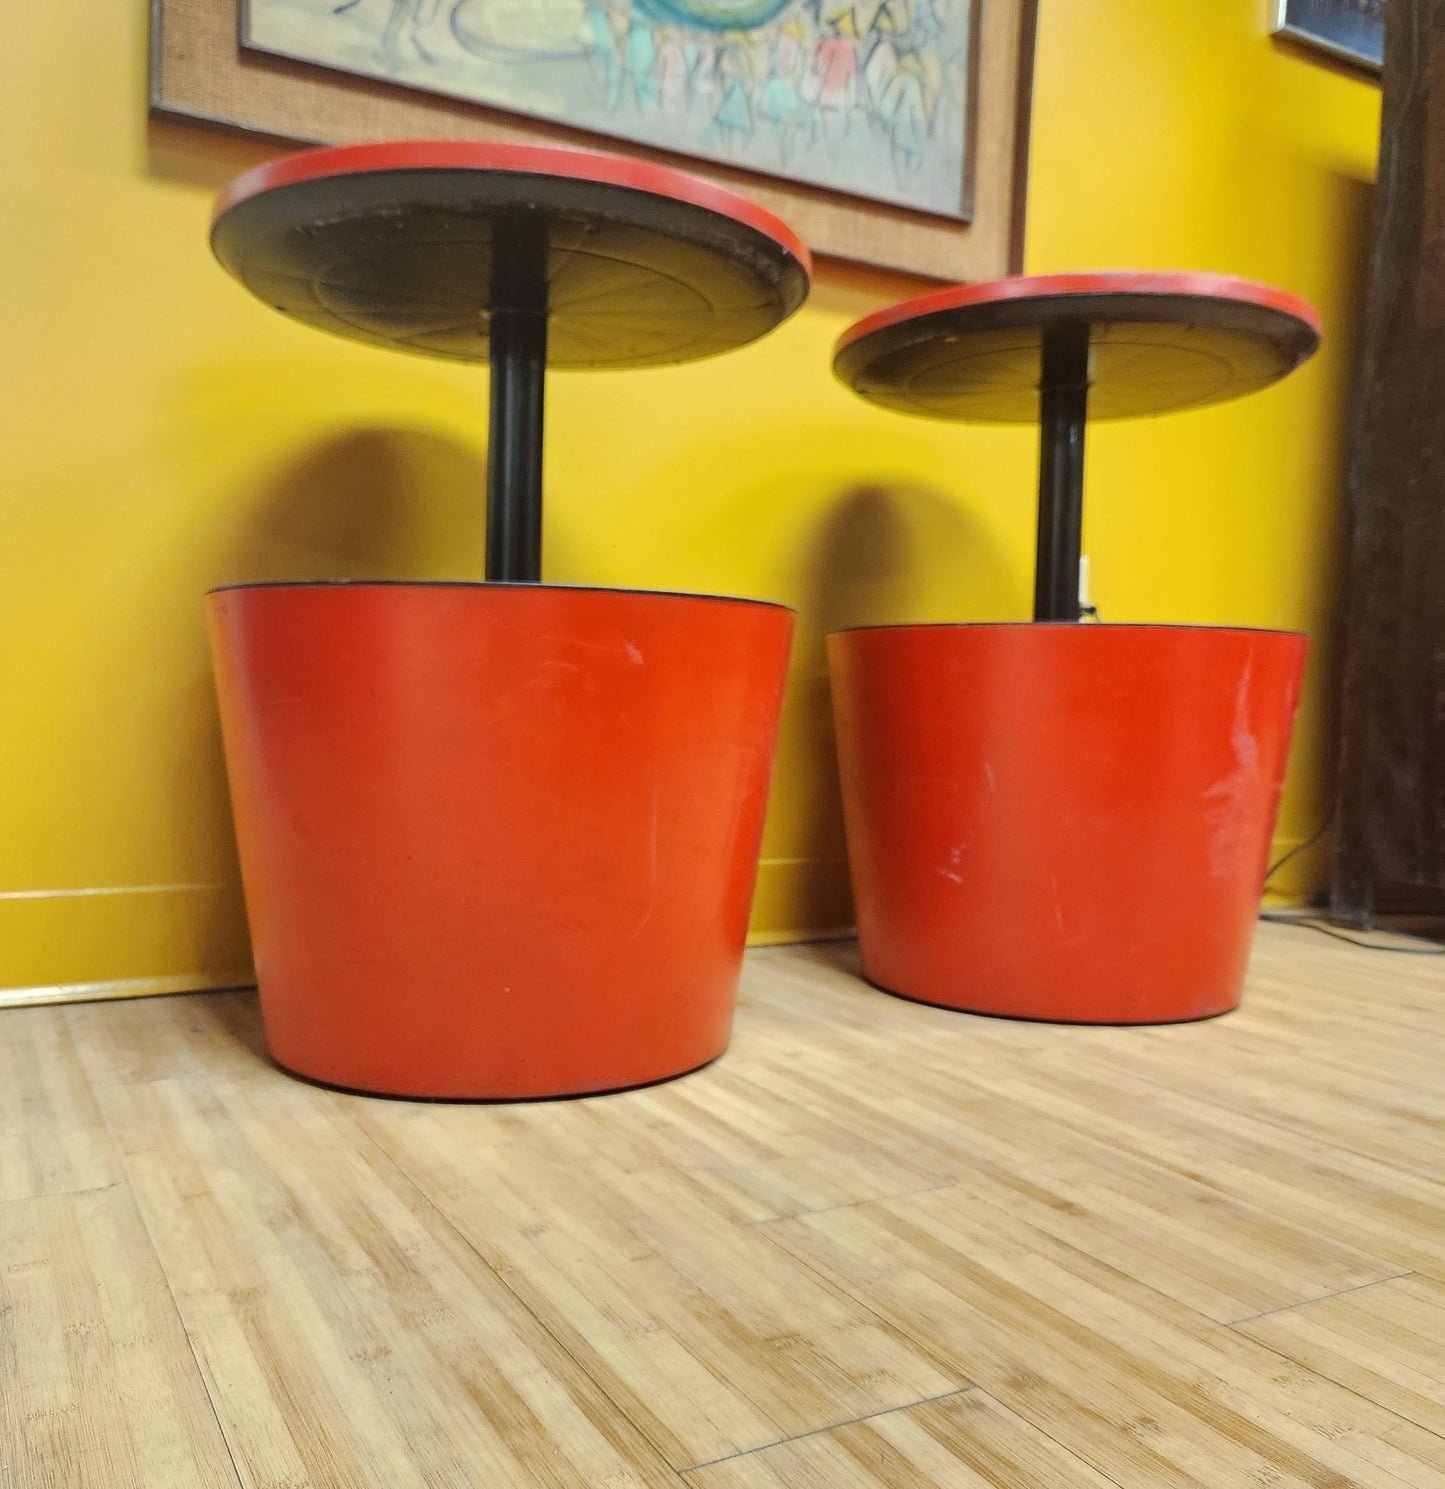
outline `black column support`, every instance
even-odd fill
[[[521,213],[500,219],[494,224],[491,279],[490,350],[491,379],[488,478],[486,577],[489,581],[540,582],[541,574],[543,431],[545,377],[547,356],[547,224],[542,220]]]
[[[1044,332],[1040,385],[1040,474],[1034,620],[1076,621],[1080,618],[1079,595],[1085,435],[1089,381],[1090,326],[1083,322],[1061,322]]]

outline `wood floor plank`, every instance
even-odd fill
[[[750,1062],[749,1099],[757,1121],[772,1103],[800,1099],[834,1129],[884,1149],[910,1152],[919,1166],[951,1177],[954,1181],[1223,1323],[1402,1273],[1407,1265],[1296,1216],[1285,1216],[1213,1186],[1202,1178],[1096,1135],[1088,1109],[1046,1109],[1056,1075],[1078,1061],[1074,1030],[1013,1025],[1006,1039],[1017,1040],[1019,1027],[1034,1030],[1027,1059],[993,1044],[982,1058],[975,1044],[976,1030],[990,1033],[1000,1022],[947,1015],[887,1000],[882,1004],[854,981],[823,981],[789,999],[795,1009],[806,998],[821,1031],[806,1062],[758,1050]],[[900,1084],[894,1063],[864,1058],[853,1037],[855,1029],[876,1044],[878,1022],[892,1013],[892,1024],[911,1027],[919,1010],[929,1017],[925,1048],[910,1051],[908,1082]],[[1127,1070],[1127,1058],[1115,1055],[1107,1068]],[[1163,1099],[1151,1086],[1150,1102]]]
[[[1265,1484],[1315,1489],[1321,1484],[1396,1489],[1402,1483],[1439,1489],[1434,1435],[1195,1314],[991,1205],[954,1188],[768,1224],[791,1250],[932,1350],[942,1365],[970,1375],[982,1388],[1124,1489]]]
[[[694,1470],[683,1477],[696,1489],[1035,1489],[1113,1489],[1109,1480],[983,1392],[975,1389],[934,1402],[895,1411]]]
[[[62,1017],[52,1007],[3,1009],[0,1027],[0,1201],[109,1186],[122,1178],[122,1170]]]
[[[583,1102],[481,1107],[393,1103],[328,1092],[285,1077],[266,1059],[254,994],[228,994],[0,1012],[0,1195],[127,1182],[146,1225],[79,1218],[84,1193],[15,1201],[3,1215],[59,1204],[23,1242],[0,1338],[0,1388],[70,1371],[57,1416],[12,1390],[4,1403],[23,1429],[0,1446],[0,1484],[208,1484],[209,1465],[250,1489],[657,1488],[838,1485],[1192,1489],[1440,1489],[1445,1483],[1440,1336],[1445,1333],[1445,1087],[1445,966],[1431,958],[1376,957],[1287,927],[1262,927],[1241,1012],[1200,1026],[1124,1029],[1044,1026],[972,1017],[889,998],[860,983],[849,946],[781,948],[748,956],[733,1050],[686,1081]],[[112,1276],[94,1257],[126,1250],[147,1227],[189,1334],[129,1321],[123,1299],[152,1295],[125,1263]],[[188,1462],[165,1431],[189,1420],[168,1398],[200,1378],[214,1397],[231,1456]]]
[[[128,1190],[118,1187],[0,1203],[0,1482],[15,1489],[234,1489],[238,1482],[164,1277]]]
[[[1349,1077],[1325,1076],[1337,1089],[1324,1096],[1314,1056],[1321,1047],[1335,1050],[1347,1062],[1357,1031],[1374,1026],[1376,1013],[1394,1006],[1397,980],[1364,952],[1352,952],[1354,1030],[1319,1035],[1313,1001],[1317,980],[1339,975],[1335,944],[1285,927],[1261,926],[1260,954],[1287,948],[1294,981],[1251,983],[1241,1013],[1205,1024],[1155,1029],[1089,1029],[1009,1024],[883,1001],[903,1013],[904,1033],[911,1078],[897,1095],[888,1087],[889,1065],[868,1062],[884,1078],[881,1087],[855,1075],[871,1012],[849,971],[847,947],[817,947],[790,975],[809,979],[788,1002],[795,1017],[802,1006],[830,1031],[811,1058],[773,1076],[794,1085],[812,1082],[824,1102],[842,1087],[851,1106],[839,1119],[851,1133],[870,1126],[886,1104],[886,1120],[924,1132],[918,1161],[954,1172],[973,1132],[993,1144],[988,1096],[1003,1096],[1035,1116],[1037,1137],[1026,1136],[1012,1169],[1023,1183],[1032,1180],[1062,1130],[1084,1134],[1203,1186],[1181,1212],[1163,1199],[1174,1186],[1161,1187],[1155,1226],[1188,1228],[1188,1215],[1243,1206],[1237,1240],[1248,1244],[1251,1216],[1261,1248],[1254,1263],[1222,1271],[1223,1292],[1213,1303],[1198,1290],[1209,1285],[1210,1257],[1185,1261],[1188,1289],[1176,1285],[1156,1266],[1149,1280],[1220,1319],[1241,1318],[1270,1306],[1331,1294],[1379,1266],[1381,1276],[1413,1269],[1445,1276],[1445,1189],[1438,1181],[1443,1124],[1436,1117],[1439,1061],[1423,1071],[1409,1062],[1422,1034],[1414,1025],[1400,1029],[1394,1044],[1401,1060],[1392,1080],[1371,1076],[1377,1099],[1372,1108]],[[1260,1009],[1283,1010],[1300,1030],[1315,1030],[1310,1054],[1261,1065],[1256,1051],[1237,1076],[1234,1050],[1255,1041]],[[1445,967],[1427,958],[1398,998],[1412,1009],[1430,995],[1445,1010]],[[1230,1288],[1259,1303],[1231,1313]],[[1074,1237],[1123,1265],[1120,1252]],[[1095,1166],[1082,1160],[1076,1173],[1094,1178]],[[1295,1097],[1303,1086],[1311,1096],[1296,1108]],[[1099,1187],[1105,1199],[1115,1185],[1106,1178]]]
[[[1439,1012],[1445,992],[1445,957],[1405,957],[1347,947],[1284,925],[1262,925],[1258,936],[1241,1013],[1198,1025],[1111,1032],[1090,1044],[1087,1052],[1169,1091],[1186,1094],[1227,1110],[1257,1116],[1287,1130],[1432,1179],[1439,1174],[1440,1133],[1445,1126],[1445,1092],[1435,1075],[1445,1061],[1445,1032]]]
[[[1232,1110],[1140,1074],[1117,1060],[1088,1055],[1039,1065],[1024,1079],[1005,1069],[973,1078],[1005,1090],[1045,1120],[1068,1124],[1111,1144],[1290,1223],[1377,1256],[1399,1271],[1421,1271],[1445,1279],[1445,1183],[1348,1150],[1326,1137],[1280,1126],[1250,1112]],[[1409,1086],[1401,1086],[1401,1100],[1408,1099]]]
[[[742,1059],[729,1060],[685,1081],[662,1085],[607,1100],[518,1106],[502,1122],[492,1119],[473,1120],[473,1129],[491,1145],[515,1143],[519,1153],[536,1152],[585,1168],[595,1154],[605,1152],[612,1167],[631,1172],[662,1168],[687,1175],[692,1188],[706,1192],[727,1218],[751,1222],[928,1189],[951,1181],[946,1168],[918,1161],[915,1134],[903,1129],[881,1134],[848,1131],[808,1090],[776,1084]]]
[[[956,1390],[968,1380],[939,1370],[859,1301],[842,1296],[801,1265],[759,1227],[730,1220],[710,1200],[708,1185],[674,1169],[626,1166],[602,1145],[581,1160],[550,1150],[544,1139],[565,1108],[541,1109],[536,1142],[492,1146],[490,1112],[454,1106],[359,1110],[357,1120],[426,1193],[678,1469]],[[636,1105],[645,1092],[607,1098],[605,1111]],[[694,1096],[709,1089],[705,1072],[690,1083]]]
[[[1219,1191],[1200,1180],[1122,1150],[1091,1135],[1086,1122],[1070,1123],[1045,1115],[1022,1099],[915,1064],[907,1093],[901,1093],[887,1074],[817,1061],[790,1081],[806,1084],[817,1106],[832,1112],[840,1128],[867,1129],[875,1111],[906,1119],[930,1143],[930,1165],[950,1171],[964,1191],[996,1204],[1222,1323],[1402,1273],[1405,1267]]]
[[[239,1082],[195,1080],[103,1085],[99,1090],[247,1489],[418,1489],[478,1483],[490,1488],[661,1489],[676,1478],[641,1435],[398,1171],[344,1117],[345,1098],[266,1073],[264,1091]]]
[[[1438,1015],[1438,998],[1445,975],[1445,950],[1436,943],[1414,941],[1407,943],[1418,949],[1433,947],[1442,954],[1422,957],[1369,950],[1331,941],[1306,928],[1264,924],[1255,941],[1250,968],[1251,1010],[1263,1025],[1292,1023],[1303,1010],[1309,1029],[1318,1030],[1347,1021],[1352,1044],[1364,1037],[1372,1042],[1387,1040],[1403,1032],[1437,1046],[1445,1037]],[[1370,1019],[1362,1021],[1358,1016],[1364,1003],[1369,1005]],[[1307,981],[1307,1007],[1300,992]]]
[[[1445,1438],[1445,1284],[1432,1279],[1412,1277],[1364,1288],[1329,1300],[1299,1306],[1239,1325],[1240,1331],[1320,1374]]]
[[[1193,1095],[1216,1106],[1253,1113],[1303,1136],[1324,1140],[1374,1161],[1433,1178],[1440,1170],[1440,1132],[1445,1129],[1445,1097],[1412,1080],[1409,1105],[1400,1105],[1400,1081],[1334,1067],[1327,1069],[1303,1056],[1265,1058],[1238,1052],[1179,1049],[1162,1058],[1143,1050],[1129,1067],[1162,1087]]]
[[[254,991],[229,991],[71,1005],[59,1011],[67,1025],[92,1085],[142,1082],[201,1075],[244,1079],[273,1069],[265,1051],[258,997]]]

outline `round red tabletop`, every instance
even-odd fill
[[[1046,334],[1063,326],[1079,327],[1088,337],[1088,417],[1119,418],[1185,409],[1222,401],[1268,386],[1307,359],[1319,344],[1319,322],[1311,305],[1296,296],[1248,280],[1203,273],[1111,272],[1025,277],[947,288],[898,304],[863,319],[843,334],[835,348],[834,369],[843,382],[869,401],[903,412],[956,421],[1035,422],[1039,419],[1043,347]]]
[[[807,294],[811,265],[806,247],[783,222],[747,199],[683,173],[639,161],[574,150],[444,140],[351,146],[303,152],[259,167],[234,181],[217,202],[210,241],[221,264],[251,292],[285,314],[315,327],[374,345],[470,362],[488,360],[491,315],[509,309],[533,309],[507,304],[511,284],[531,301],[544,275],[549,365],[579,368],[624,368],[675,364],[731,350],[763,335],[799,308]],[[531,263],[501,272],[498,261],[509,255]]]

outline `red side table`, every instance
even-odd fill
[[[870,315],[841,337],[834,371],[864,398],[905,413],[959,421],[1039,422],[1041,435],[1035,624],[883,627],[843,632],[828,638],[850,854],[865,975],[886,990],[943,1006],[1018,1017],[1084,1022],[1166,1022],[1211,1016],[1236,1006],[1240,995],[1303,671],[1306,638],[1288,633],[1213,627],[1077,625],[1086,419],[1121,418],[1199,407],[1266,387],[1310,357],[1319,342],[1318,319],[1306,302],[1265,286],[1217,275],[1117,273],[1020,278],[943,290]]]
[[[756,868],[792,619],[785,606],[725,598],[541,585],[543,402],[548,367],[611,369],[667,365],[727,351],[763,335],[802,305],[810,280],[808,252],[786,226],[745,199],[675,171],[584,152],[454,142],[344,147],[289,156],[239,178],[218,201],[211,242],[222,265],[258,298],[306,324],[373,345],[492,366],[486,579],[482,584],[356,582],[235,586],[214,592],[209,605],[224,737],[268,1045],[279,1064],[312,1079],[385,1094],[503,1100],[609,1090],[670,1077],[712,1060],[727,1044]]]

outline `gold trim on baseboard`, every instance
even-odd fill
[[[223,882],[182,882],[121,885],[102,883],[61,887],[6,887],[0,894],[0,1005],[59,1002],[195,990],[255,982],[239,885]]]
[[[750,934],[747,943],[749,949],[804,943],[842,941],[855,938],[857,934],[855,926],[820,929],[816,928],[771,930]]]
[[[255,973],[249,970],[216,974],[183,974],[64,985],[0,989],[0,1007],[22,1007],[61,1003],[108,1000],[228,990],[249,990],[255,988]]]

